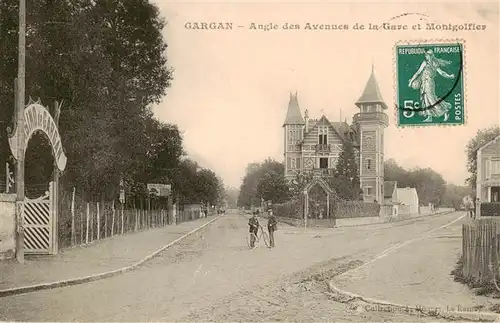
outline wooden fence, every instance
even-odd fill
[[[465,279],[474,285],[482,285],[492,283],[493,273],[498,277],[498,263],[500,248],[500,219],[490,218],[484,218],[469,223],[463,224],[462,231],[462,259],[463,265],[462,270],[462,274]]]
[[[173,208],[167,204],[163,203],[156,203],[149,201],[141,201],[137,203],[123,205],[117,201],[86,201],[75,194],[67,193],[62,195],[59,207],[58,228],[59,248],[89,244],[99,240],[114,236],[137,232],[198,219],[202,216],[200,210],[175,210],[175,217]]]

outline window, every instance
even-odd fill
[[[491,160],[487,159],[485,163],[485,176],[483,177],[488,178],[491,176]]]
[[[296,159],[296,168],[299,169],[301,168],[301,158],[299,157],[297,158]]]
[[[500,173],[500,160],[491,160],[491,174],[494,175],[499,175]]]
[[[366,196],[370,196],[373,195],[373,188],[368,186],[366,187],[365,187],[364,191]]]
[[[318,129],[319,133],[318,134],[318,143],[321,145],[325,145],[327,144],[328,128],[328,127],[323,126]]]
[[[291,167],[289,168],[293,169],[296,169],[296,158],[291,158]]]
[[[370,170],[372,165],[372,161],[369,157],[366,161],[367,163],[366,162],[367,168],[368,169]]]
[[[293,145],[297,145],[300,141],[302,137],[302,130],[300,129],[290,129],[288,132],[288,144]]]
[[[325,169],[328,168],[328,158],[320,158],[320,167],[321,169]]]

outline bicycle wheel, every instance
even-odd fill
[[[270,239],[268,233],[266,233],[263,229],[262,232],[262,237],[266,246],[269,248],[270,248]]]
[[[255,238],[254,244],[255,242],[256,244],[259,240],[255,234],[253,233],[249,233],[246,237],[246,241],[249,248],[251,249],[252,247],[250,243],[250,240],[252,236]],[[254,246],[255,248],[255,243]]]

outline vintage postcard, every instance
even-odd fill
[[[500,319],[500,66],[499,3],[495,1],[314,1],[48,0],[0,0],[0,167],[0,321],[225,322],[447,322],[456,321],[495,322]]]

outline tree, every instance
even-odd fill
[[[409,172],[398,164],[394,159],[390,159],[384,162],[384,181],[394,181],[398,182],[398,186],[401,187],[412,186],[411,180],[409,176]]]
[[[228,187],[227,189],[226,187],[225,194],[226,200],[229,208],[236,208],[237,206],[238,199],[239,193],[239,189],[232,187]]]
[[[419,197],[420,204],[426,205],[431,202],[435,205],[439,205],[443,201],[446,190],[445,185],[446,183],[442,176],[430,168],[416,168],[409,170],[402,168],[395,160],[391,159],[384,163],[384,176],[385,181],[396,181],[399,188],[410,187],[415,188]]]
[[[429,168],[422,169],[417,167],[409,172],[411,182],[414,184],[410,186],[417,188],[416,189],[419,197],[420,204],[427,205],[431,203],[435,205],[441,205],[445,194],[446,188],[446,183],[442,176],[436,172]]]
[[[347,138],[343,143],[341,152],[340,152],[335,171],[335,177],[328,182],[331,186],[341,198],[352,200],[358,200],[362,192],[360,188],[360,182],[358,172],[358,167],[356,162],[356,158],[352,144]]]
[[[446,207],[451,207],[457,209],[459,209],[465,196],[472,196],[473,192],[471,187],[467,186],[459,186],[451,184],[447,184],[446,187],[445,193],[443,198],[442,205]]]
[[[478,149],[487,143],[495,138],[500,135],[500,126],[494,126],[479,130],[474,138],[470,139],[466,147],[467,161],[467,169],[470,174],[470,176],[466,179],[466,183],[471,186],[474,191],[475,191],[477,175],[477,153]]]
[[[242,182],[240,189],[240,193],[238,199],[238,206],[245,207],[250,207],[251,205],[260,204],[261,197],[258,191],[258,186],[261,179],[265,177],[266,174],[273,172],[280,174],[284,179],[284,167],[283,163],[278,162],[268,157],[264,162],[260,163],[251,163],[247,166],[247,170]]]
[[[275,171],[272,171],[262,175],[264,176],[259,179],[257,190],[257,195],[267,201],[270,200],[274,203],[281,203],[285,202],[288,198],[289,194],[289,186],[282,173],[279,173]]]
[[[166,46],[161,32],[165,22],[160,17],[157,7],[143,0],[90,1],[40,0],[27,3],[27,43],[26,94],[34,98],[40,98],[42,103],[50,107],[55,100],[63,101],[60,123],[60,131],[68,160],[68,164],[61,181],[64,186],[77,186],[92,195],[106,194],[114,196],[120,176],[136,177],[150,167],[150,124],[153,117],[148,105],[163,97],[172,79],[172,72],[167,66],[167,59],[164,53]],[[0,103],[3,107],[0,114],[5,129],[12,121],[14,93],[13,82],[17,72],[17,20],[18,0],[8,0],[0,2],[0,53],[2,57],[0,83]],[[42,159],[50,160],[50,150],[40,149],[34,144],[32,151],[27,152],[26,161],[33,164]],[[10,155],[6,133],[2,132],[0,136],[0,161],[3,165]],[[44,178],[37,179],[37,171],[28,177],[35,182]]]

